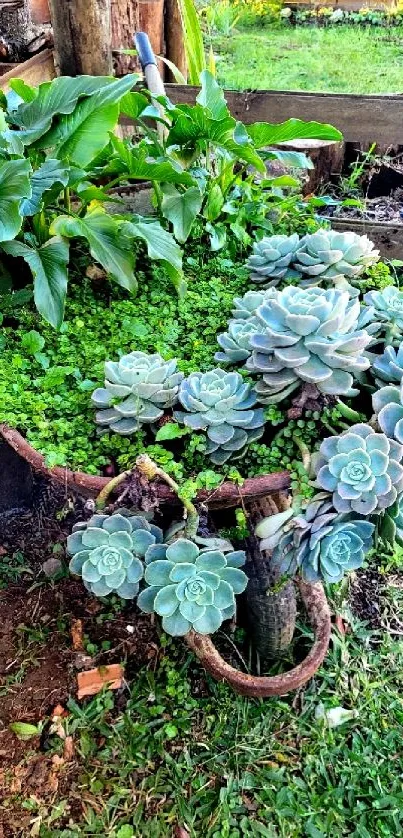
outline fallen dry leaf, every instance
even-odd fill
[[[112,690],[118,689],[122,686],[124,674],[124,669],[119,663],[84,671],[77,674],[78,694],[78,698],[80,699],[86,696],[94,695],[101,691],[106,686]]]
[[[74,651],[80,652],[84,650],[83,643],[83,629],[82,620],[76,619],[72,621],[71,629],[72,643]]]
[[[74,744],[72,736],[67,736],[64,743],[63,755],[63,759],[67,762],[72,760],[74,756]]]
[[[340,614],[336,614],[335,619],[335,626],[339,632],[344,637],[346,633],[346,629],[344,621],[341,615]]]

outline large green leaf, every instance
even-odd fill
[[[122,98],[120,104],[120,112],[130,118],[136,120],[149,104],[149,99],[144,94],[137,92],[128,92]]]
[[[196,185],[193,177],[181,167],[179,163],[167,159],[159,161],[155,161],[148,156],[149,150],[145,143],[141,143],[134,147],[129,146],[116,137],[111,137],[112,144],[119,157],[117,163],[117,170],[134,180],[147,180],[157,182],[180,184],[190,186]],[[116,161],[111,161],[112,169],[115,162]]]
[[[22,103],[12,115],[12,123],[21,130],[21,135],[26,145],[30,144],[49,131],[53,120],[58,114],[67,115],[72,113],[81,97],[102,94],[103,89],[115,86],[116,82],[110,77],[80,76],[76,78],[66,77],[60,77],[52,81],[39,85],[36,97],[31,101]],[[125,78],[131,79],[132,87],[139,76],[133,74]],[[113,98],[107,101],[114,101]]]
[[[262,122],[257,122],[246,126],[247,131],[252,140],[255,147],[258,148],[283,142],[292,141],[298,139],[319,139],[324,140],[339,141],[343,139],[341,132],[337,129],[329,124],[314,122],[307,122],[297,119],[290,119],[285,122],[277,124],[273,124]]]
[[[197,103],[208,109],[212,118],[218,120],[226,118],[230,115],[228,109],[223,90],[217,82],[213,75],[208,70],[204,70],[201,74],[200,78],[201,84],[201,89],[196,99]]]
[[[79,102],[72,113],[61,116],[47,133],[36,144],[36,148],[53,148],[55,157],[67,159],[79,166],[87,167],[109,142],[109,134],[114,128],[119,118],[119,101],[132,87],[136,76],[128,75],[120,79],[114,81],[95,94]]]
[[[67,238],[83,237],[87,240],[92,257],[123,287],[130,291],[136,291],[137,283],[134,274],[134,255],[132,243],[130,237],[123,229],[124,225],[118,220],[109,215],[99,207],[87,213],[83,218],[62,215],[56,218],[51,227],[51,232]]]
[[[68,276],[67,268],[69,257],[69,245],[62,239],[54,237],[36,250],[21,242],[15,241],[4,243],[1,248],[8,254],[15,257],[22,257],[30,266],[34,279],[34,298],[36,306],[42,317],[55,328],[59,328],[63,320]]]
[[[173,185],[163,186],[162,213],[165,218],[170,221],[173,226],[174,234],[177,240],[182,243],[186,241],[190,233],[194,221],[201,209],[203,197],[200,191],[197,187],[191,187],[184,192],[180,192]]]
[[[198,104],[193,106],[182,105],[177,108],[173,125],[167,139],[167,146],[174,145],[196,148],[201,144],[211,144],[226,151],[233,157],[254,166],[258,171],[265,172],[264,164],[251,142],[249,137],[243,125],[229,116],[222,119],[213,119],[208,115],[208,111],[202,105]]]
[[[68,167],[63,166],[59,160],[49,158],[44,161],[41,167],[34,172],[31,179],[32,195],[21,203],[21,212],[23,216],[31,216],[39,212],[43,206],[43,198],[46,192],[52,189],[56,184],[60,184],[60,188],[64,187],[68,184],[70,171]]]
[[[21,199],[30,197],[31,193],[30,175],[31,167],[29,160],[19,159],[4,162],[0,164],[0,241],[2,242],[14,239],[21,229],[22,223],[22,217],[20,211],[20,203]]]
[[[181,249],[171,234],[164,229],[158,221],[146,221],[139,216],[132,221],[124,223],[124,228],[131,236],[141,238],[146,242],[148,254],[151,259],[161,260],[167,272],[179,293],[183,293],[185,289],[182,268],[182,253]]]
[[[197,11],[194,0],[178,0],[178,5],[181,17],[182,23],[184,43],[188,70],[189,83],[195,85],[199,85],[200,74],[206,66],[203,37]]]

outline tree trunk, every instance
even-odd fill
[[[139,15],[138,0],[111,0],[111,13],[112,49],[114,53],[114,68],[117,76],[122,76],[130,72],[139,71],[139,66],[136,57],[132,56],[120,55],[117,51],[123,49],[134,49],[133,37],[135,32],[139,30]]]
[[[97,75],[112,75],[111,32],[111,0],[50,0],[51,16],[54,34],[56,67],[61,75],[75,76],[80,74]]]
[[[165,54],[168,59],[175,64],[182,74],[187,78],[187,69],[185,48],[181,17],[179,9],[178,0],[166,0],[165,5],[165,44],[166,50]],[[167,69],[166,74],[167,81],[174,82],[176,81],[172,73]]]
[[[31,20],[29,4],[28,0],[0,0],[0,50],[2,58],[11,61],[22,61],[25,57],[25,46],[32,36],[31,31]]]
[[[155,55],[164,54],[164,0],[111,0],[112,32],[112,49],[114,53],[114,66],[116,75],[121,76],[134,71],[140,72],[138,60],[135,56],[121,55],[118,51],[122,49],[134,49],[134,34],[142,30],[148,34]],[[163,77],[163,67],[159,67],[160,71]]]

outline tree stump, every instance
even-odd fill
[[[31,20],[29,4],[28,0],[0,0],[0,19],[1,57],[10,61],[16,62],[23,61],[25,56],[25,46],[31,35]]]
[[[55,48],[55,63],[60,75],[76,76],[82,74],[91,75],[112,75],[111,28],[110,0],[50,0],[51,18],[53,27]]]
[[[333,174],[340,174],[342,169],[344,156],[344,146],[343,142],[339,142],[319,140],[301,140],[303,139],[278,144],[277,148],[286,150],[302,152],[306,154],[311,160],[314,165],[313,169],[307,170],[307,179],[303,187],[303,193],[306,195],[317,192],[319,187],[328,182]]]

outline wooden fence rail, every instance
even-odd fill
[[[226,91],[226,97],[233,116],[246,123],[262,121],[277,123],[293,117],[308,121],[312,120],[329,123],[337,127],[343,133],[345,142],[377,143],[384,145],[392,145],[403,144],[403,95],[367,95],[312,93],[288,91],[271,91],[263,90],[250,92]],[[166,85],[167,94],[174,103],[194,103],[198,89],[192,86],[172,85]]]

